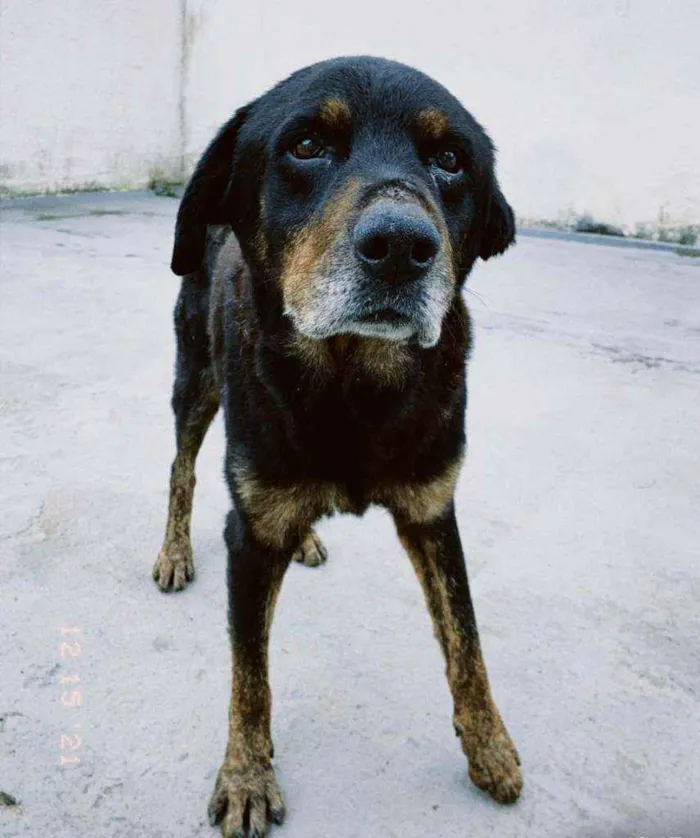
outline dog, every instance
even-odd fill
[[[388,509],[420,582],[445,659],[454,705],[454,723],[475,785],[503,804],[517,800],[522,788],[519,757],[492,697],[482,655],[452,497],[465,450],[466,362],[472,342],[469,315],[460,293],[474,264],[504,252],[515,240],[514,215],[495,178],[494,147],[482,127],[444,87],[419,71],[386,59],[358,57],[327,60],[300,70],[236,112],[207,147],[187,185],[178,211],[171,268],[183,281],[174,314],[177,356],[173,398],[177,451],[172,467],[166,536],[152,575],[162,591],[181,590],[194,576],[190,530],[197,453],[219,406],[223,405],[226,434],[225,474],[232,500],[225,531],[233,675],[227,748],[209,807],[210,822],[227,838],[265,835],[270,822],[281,823],[286,809],[272,767],[271,696],[268,680],[268,642],[276,599],[291,559],[317,566],[327,555],[312,525],[337,511],[361,515],[374,503]]]

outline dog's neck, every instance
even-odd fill
[[[312,373],[320,383],[324,381],[351,379],[359,377],[373,382],[380,388],[403,388],[414,367],[416,353],[419,349],[408,344],[347,334],[337,335],[324,340],[312,340],[294,331],[292,338],[292,351]]]

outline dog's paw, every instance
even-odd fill
[[[194,568],[191,545],[187,542],[175,544],[174,542],[165,542],[153,567],[153,578],[163,592],[179,591],[185,588],[194,577]]]
[[[313,529],[311,530],[306,537],[300,546],[293,555],[293,560],[310,567],[316,567],[327,561],[327,551],[321,540]]]
[[[514,803],[520,795],[523,785],[523,781],[520,769],[520,759],[516,749],[504,725],[500,722],[491,738],[471,749],[468,756],[469,764],[469,775],[473,783],[480,789],[488,793],[495,801],[505,804]]]
[[[209,804],[208,811],[209,820],[212,826],[220,825],[222,838],[263,838],[267,833],[268,823],[282,824],[285,816],[285,805],[272,767],[269,761],[236,765],[223,765],[218,776],[215,789]]]

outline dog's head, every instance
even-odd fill
[[[221,130],[203,155],[187,187],[178,214],[172,269],[179,276],[195,271],[203,260],[207,224],[231,224],[262,295],[274,295],[279,312],[307,337],[320,340],[337,334],[355,334],[401,341],[414,339],[425,348],[439,341],[443,319],[476,259],[501,254],[515,239],[514,217],[495,178],[493,146],[483,129],[446,89],[419,71],[387,60],[364,57],[328,60],[299,71],[238,112]]]

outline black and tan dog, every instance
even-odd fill
[[[465,449],[466,358],[470,348],[469,316],[459,293],[476,260],[502,253],[514,240],[514,217],[495,180],[493,146],[480,126],[447,90],[418,71],[390,61],[365,57],[327,61],[301,70],[235,114],[206,149],[186,189],[177,218],[172,270],[184,278],[175,313],[178,353],[173,400],[178,451],[172,467],[167,533],[153,575],[163,591],[182,589],[193,576],[190,524],[197,451],[220,404],[224,406],[227,442],[225,471],[233,502],[226,528],[233,680],[227,749],[208,812],[225,836],[263,836],[269,821],[281,822],[285,809],[272,767],[271,696],[268,681],[268,641],[276,598],[291,557],[312,565],[325,559],[325,550],[312,528],[317,519],[338,511],[362,514],[372,503],[387,507],[420,581],[447,664],[447,675],[454,700],[454,722],[475,784],[501,802],[514,802],[523,787],[517,754],[492,698],[482,657],[452,497]]]

